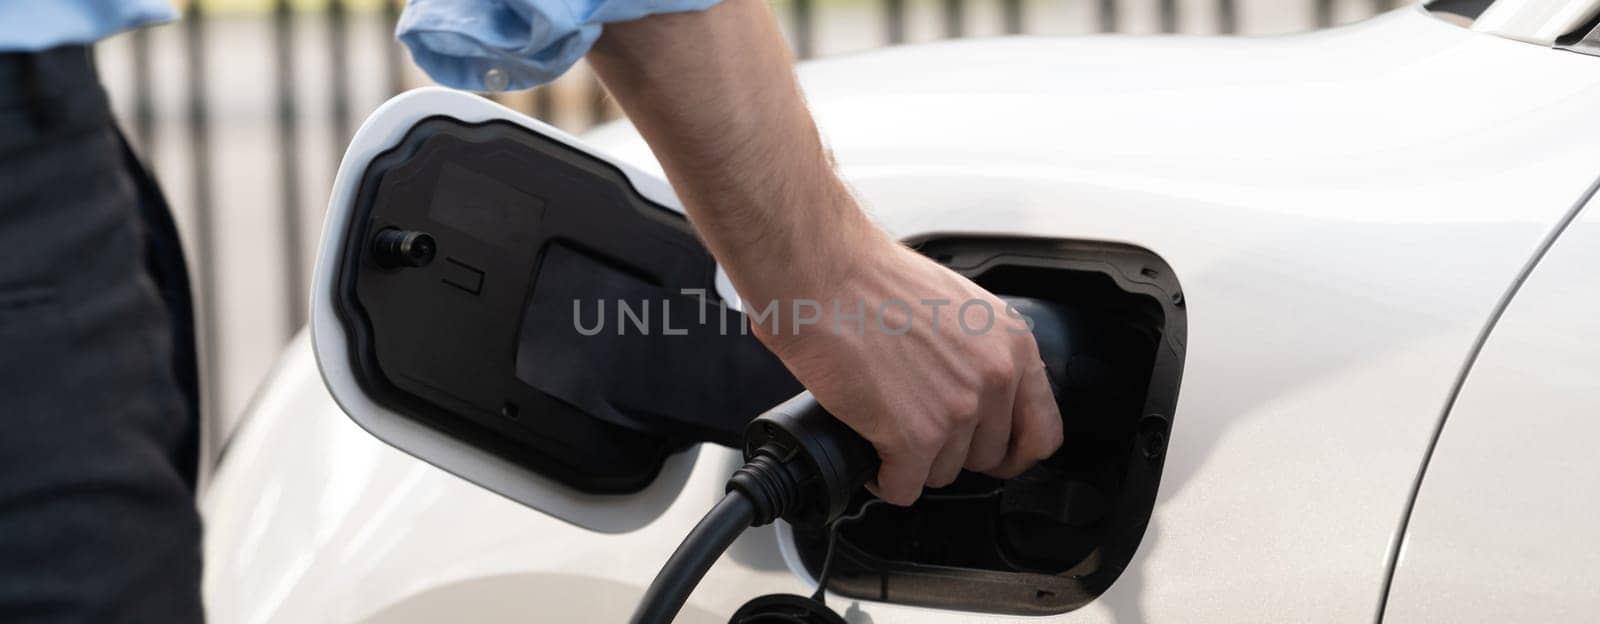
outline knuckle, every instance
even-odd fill
[[[916,454],[930,454],[939,450],[946,433],[940,427],[925,423],[908,426],[903,430],[903,438],[904,450]]]
[[[1037,360],[1040,356],[1038,345],[1035,336],[1031,332],[1027,333],[1012,334],[1012,338],[1014,342],[1016,351],[1019,355],[1023,356],[1029,361]]]
[[[991,365],[980,371],[980,381],[982,389],[988,393],[1005,389],[1011,385],[1015,375],[1014,369],[1008,365]]]
[[[1059,428],[1053,428],[1032,437],[1035,442],[1027,450],[1026,457],[1033,461],[1040,461],[1051,457],[1060,447],[1063,441],[1062,433]]]
[[[993,356],[983,361],[978,370],[979,382],[984,389],[1006,388],[1010,386],[1016,376],[1016,368],[1011,358],[1002,354],[997,356]]]
[[[900,432],[894,435],[880,436],[877,440],[872,440],[872,444],[877,450],[880,456],[887,462],[910,454],[912,447],[910,441],[910,437]]]
[[[1044,459],[1053,455],[1064,444],[1064,434],[1061,427],[1052,427],[1045,437],[1047,443],[1042,446],[1042,455],[1039,459]]]
[[[970,425],[976,422],[981,404],[981,396],[975,392],[964,392],[947,402],[948,419],[953,426],[963,426]]]
[[[975,425],[978,421],[978,412],[980,408],[980,401],[976,395],[967,395],[951,406],[950,420],[955,427],[965,428]]]
[[[1046,409],[1042,409],[1036,418],[1040,421],[1039,436],[1043,441],[1042,445],[1052,451],[1059,447],[1064,442],[1064,425],[1060,414],[1053,404],[1048,404]]]

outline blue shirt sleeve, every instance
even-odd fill
[[[414,61],[436,81],[447,86],[478,91],[516,90],[534,87],[558,78],[589,50],[598,37],[604,23],[635,20],[652,14],[705,10],[720,0],[410,0],[398,23],[396,36],[409,50]]]
[[[61,45],[89,43],[124,30],[174,19],[178,15],[165,0],[0,0],[0,51],[38,51]]]

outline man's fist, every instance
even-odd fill
[[[868,486],[890,503],[907,506],[919,497],[923,486],[940,487],[952,483],[963,468],[1003,478],[1013,477],[1054,452],[1062,443],[1062,423],[1027,320],[1007,304],[968,280],[898,244],[875,229],[840,272],[797,289],[789,296],[743,303],[756,334],[831,413],[874,444],[883,462],[876,481]]]

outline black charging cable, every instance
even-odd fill
[[[752,524],[756,509],[742,493],[735,491],[728,493],[692,530],[665,564],[644,595],[631,621],[637,624],[670,622],[680,610],[689,595],[710,567],[741,533]]]
[[[664,624],[672,620],[713,563],[747,527],[766,525],[780,518],[801,528],[822,528],[843,514],[853,494],[876,472],[879,460],[874,449],[866,440],[827,413],[807,392],[788,400],[752,421],[745,433],[745,464],[729,479],[726,495],[694,528],[668,560],[645,593],[631,620],[635,624]]]

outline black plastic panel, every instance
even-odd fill
[[[654,478],[667,454],[693,441],[735,444],[745,422],[799,389],[784,367],[752,337],[705,329],[670,336],[613,325],[591,337],[578,332],[577,305],[657,305],[653,318],[672,312],[680,329],[708,309],[721,311],[713,286],[714,263],[681,215],[643,199],[615,167],[519,126],[501,121],[473,125],[442,117],[419,122],[397,147],[375,159],[362,180],[339,275],[337,309],[353,340],[352,363],[364,391],[385,407],[587,492],[625,493],[641,489]],[[424,266],[384,267],[372,257],[374,236],[389,229],[427,233],[437,248]],[[730,326],[740,327],[743,318],[731,312]],[[681,289],[700,289],[705,295],[685,295]]]

